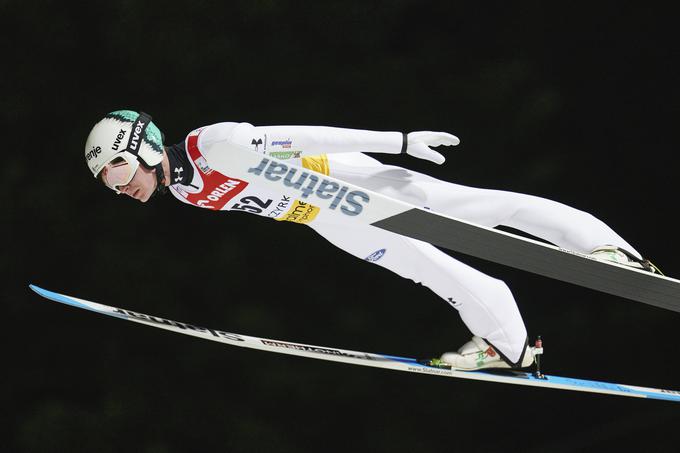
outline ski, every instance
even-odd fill
[[[31,289],[44,298],[64,304],[106,315],[142,324],[229,345],[317,359],[422,374],[427,374],[455,378],[566,390],[680,402],[680,391],[666,390],[580,379],[561,377],[521,371],[457,371],[441,365],[435,360],[423,360],[389,355],[370,353],[275,340],[243,335],[194,325],[145,314],[126,309],[109,306],[53,292],[34,285],[28,285]]]
[[[229,149],[211,153],[211,160],[220,168],[228,168],[230,177],[257,183],[322,208],[320,216],[326,211],[348,216],[354,220],[442,247],[450,250],[636,301],[674,311],[680,312],[680,280],[640,270],[614,263],[604,262],[587,255],[496,229],[478,225],[421,208],[345,182],[248,149],[230,145]]]

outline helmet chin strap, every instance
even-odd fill
[[[154,167],[155,171],[157,184],[156,188],[152,194],[152,197],[156,195],[164,195],[167,191],[167,187],[163,182],[165,179],[162,162]]]
[[[167,188],[163,182],[165,178],[164,171],[162,167],[162,162],[157,165],[152,167],[147,164],[143,159],[138,159],[140,165],[150,170],[155,170],[156,180],[157,184],[150,198],[154,197],[156,195],[162,195],[167,192]]]

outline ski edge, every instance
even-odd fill
[[[101,314],[179,333],[234,346],[337,362],[415,373],[528,386],[622,396],[680,402],[680,391],[653,388],[547,375],[541,379],[528,372],[518,371],[458,371],[425,365],[416,359],[390,355],[363,352],[255,337],[202,327],[94,302],[58,293],[30,284],[29,288],[42,297],[57,302]]]

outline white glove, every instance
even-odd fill
[[[411,132],[407,134],[407,140],[406,153],[417,158],[427,160],[437,164],[441,164],[445,162],[445,157],[441,154],[429,148],[443,145],[448,146],[460,144],[460,140],[455,136],[451,134],[443,132],[421,131],[416,132]]]

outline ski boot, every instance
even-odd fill
[[[608,245],[597,247],[589,255],[601,261],[613,262],[652,273],[662,275],[664,274],[650,261],[646,259],[640,259],[631,253],[619,247]]]
[[[450,365],[451,369],[468,371],[493,368],[500,368],[511,369],[524,368],[530,366],[534,363],[536,354],[542,353],[542,349],[539,353],[535,348],[527,346],[524,354],[520,363],[516,365],[511,364],[507,361],[490,345],[483,339],[477,336],[473,336],[471,340],[465,344],[456,352],[446,352],[438,359],[438,363]]]

